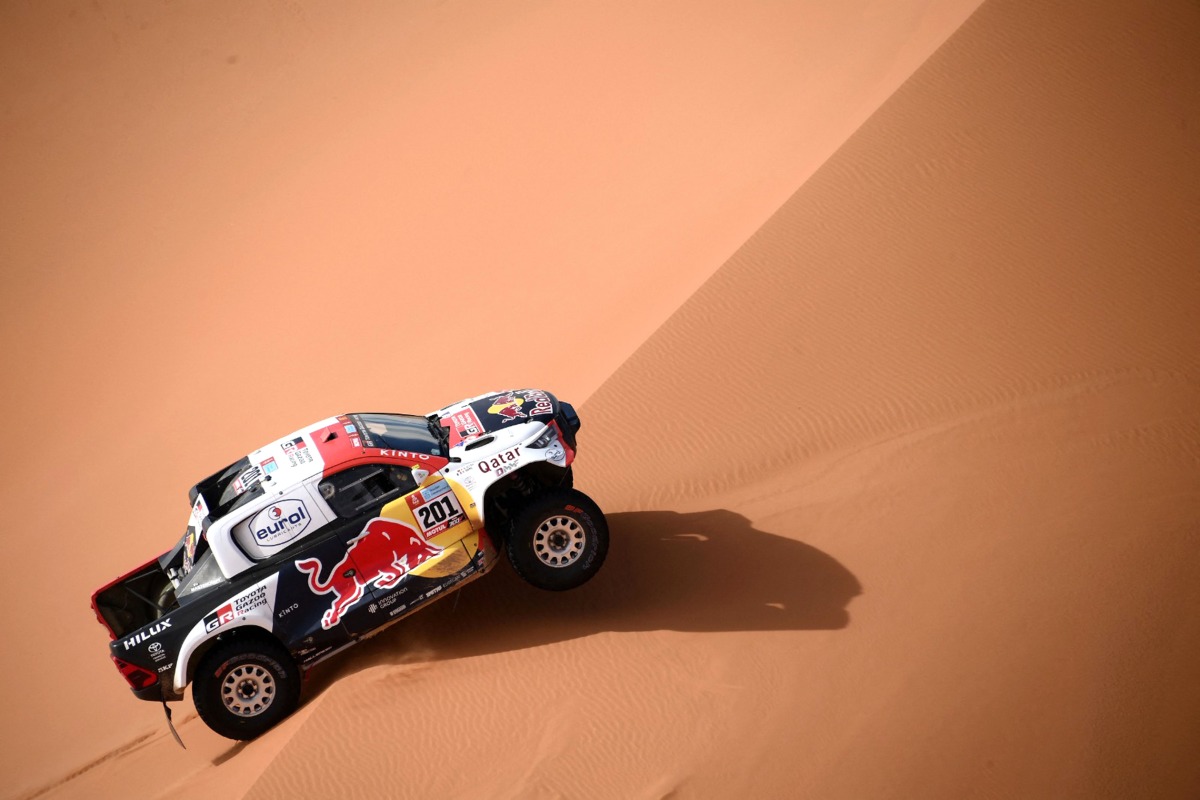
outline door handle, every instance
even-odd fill
[[[345,571],[342,575],[342,577],[347,578],[352,578],[355,574],[355,569],[351,568]]]

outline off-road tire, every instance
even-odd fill
[[[238,637],[216,645],[203,658],[196,670],[193,686],[193,701],[200,718],[215,732],[225,737],[238,740],[254,739],[275,725],[291,713],[299,702],[301,675],[291,656],[282,646],[263,637]]]
[[[600,568],[608,551],[609,537],[606,519],[597,505],[585,494],[573,489],[556,489],[532,496],[515,515],[506,543],[508,558],[515,572],[531,585],[545,590],[560,591],[576,588],[592,578]]]

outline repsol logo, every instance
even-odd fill
[[[151,638],[161,632],[171,627],[171,621],[165,619],[160,622],[124,641],[124,649],[128,650]]]
[[[262,510],[251,519],[249,526],[259,544],[265,547],[277,547],[292,541],[305,531],[311,522],[311,518],[303,501],[292,499],[278,502]]]

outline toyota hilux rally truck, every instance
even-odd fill
[[[527,389],[482,395],[422,416],[385,413],[348,414],[323,420],[265,446],[198,483],[190,491],[191,512],[184,535],[169,551],[95,591],[91,607],[111,635],[110,656],[139,699],[163,702],[180,700],[189,682],[198,714],[215,732],[233,739],[253,739],[287,716],[298,703],[302,674],[315,664],[489,572],[504,550],[517,574],[538,588],[561,591],[582,585],[599,570],[608,549],[607,522],[595,502],[571,487],[579,418],[572,406],[544,391]]]

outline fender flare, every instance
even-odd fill
[[[179,649],[172,679],[172,689],[179,694],[189,684],[188,676],[191,663],[198,650],[208,650],[206,645],[220,636],[241,628],[250,627],[260,629],[267,635],[279,641],[274,632],[274,614],[276,590],[279,576],[277,572],[263,580],[220,602],[207,614],[192,627],[185,637]],[[254,605],[235,617],[229,618],[240,600],[254,597],[261,591],[262,597],[256,597],[258,604]]]

